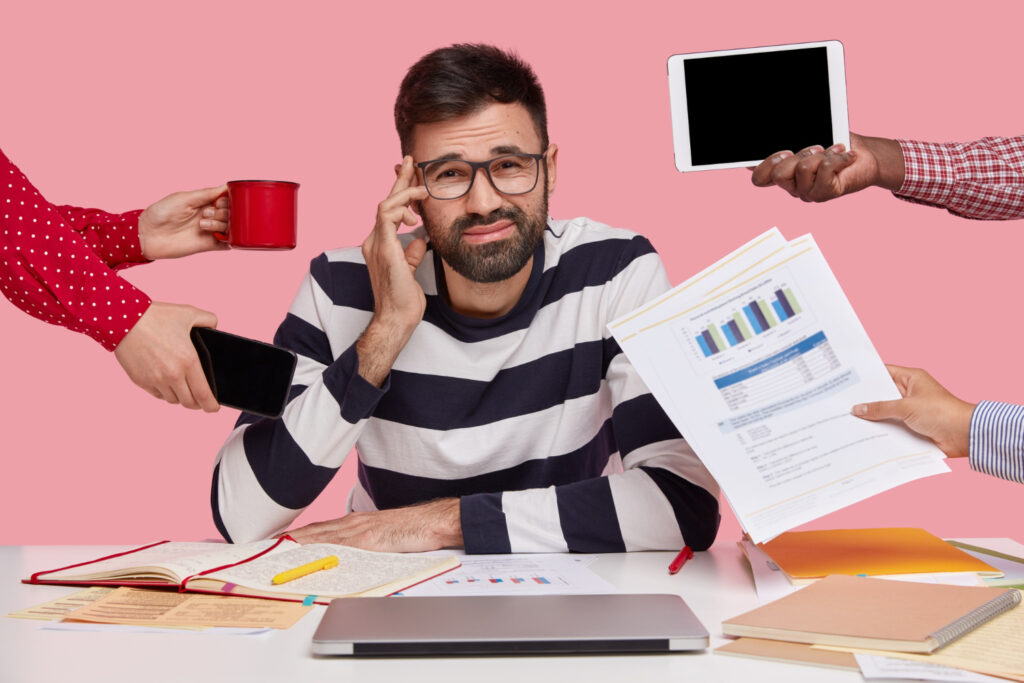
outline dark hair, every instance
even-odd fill
[[[520,103],[530,114],[542,143],[542,152],[548,148],[546,109],[543,91],[532,68],[515,54],[485,44],[457,44],[449,47],[438,49],[424,56],[409,69],[401,84],[395,105],[395,122],[403,154],[409,154],[412,146],[412,131],[417,124],[444,121],[472,114],[493,103]]]

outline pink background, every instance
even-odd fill
[[[290,253],[237,252],[210,254],[133,269],[126,276],[158,300],[188,303],[216,312],[224,330],[269,340],[286,310],[310,259],[326,248],[360,243],[393,179],[393,165],[400,155],[390,110],[404,69],[429,49],[460,41],[484,41],[515,49],[534,65],[548,94],[551,140],[561,146],[559,184],[550,209],[558,217],[583,215],[648,234],[677,282],[774,224],[791,238],[812,231],[885,360],[925,367],[964,399],[1023,400],[1019,285],[1024,236],[1021,222],[970,222],[872,190],[825,205],[805,205],[776,190],[755,190],[745,169],[681,175],[673,167],[665,61],[673,53],[828,39],[845,43],[851,127],[860,133],[943,141],[1021,133],[1020,32],[1024,4],[973,1],[968,8],[932,3],[716,3],[712,10],[687,2],[607,4],[539,2],[467,3],[183,2],[162,4],[123,2],[8,3],[2,11],[0,145],[51,201],[122,211],[142,207],[168,193],[238,178],[278,178],[301,182],[299,246]],[[0,480],[0,543],[122,543],[215,537],[208,501],[212,460],[238,414],[230,408],[211,416],[158,402],[131,384],[111,356],[89,339],[37,321],[1,303],[4,390],[0,393],[4,474]],[[911,524],[945,535],[1018,537],[1024,506],[1024,487],[973,473],[960,459],[950,473],[907,485],[817,521],[813,528]],[[301,521],[340,515],[354,473],[351,460]],[[779,92],[773,102],[751,102],[751,117],[763,107],[799,107],[799,93]],[[726,507],[720,542],[739,537],[738,525]]]

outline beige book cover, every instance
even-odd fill
[[[715,654],[779,661],[855,671],[859,672],[860,668],[854,655],[850,653],[828,650],[814,649],[810,644],[770,640],[758,638],[741,637],[715,649]]]
[[[754,637],[795,642],[911,652],[930,652],[952,641],[1020,602],[1020,592],[1015,589],[929,584],[833,574],[794,593],[722,622],[725,635]]]

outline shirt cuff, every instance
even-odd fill
[[[358,374],[359,366],[356,344],[354,342],[345,352],[328,367],[324,374],[324,383],[339,405],[342,418],[352,424],[369,417],[383,396],[390,389],[390,373],[381,388],[377,387]]]
[[[952,145],[896,139],[903,153],[905,165],[905,174],[904,181],[900,189],[894,193],[898,197],[921,203],[944,207],[953,199],[956,187],[957,165],[957,155]]]
[[[462,530],[464,549],[467,554],[507,554],[511,552],[510,540],[502,505],[502,493],[482,493],[460,497],[460,521]]]
[[[970,428],[969,463],[973,470],[1009,480],[1024,483],[1024,406],[992,401],[982,401],[976,407],[972,415]]]
[[[75,207],[68,205],[54,207],[66,220],[71,228],[80,234],[90,249],[108,266],[116,270],[134,265],[151,262],[143,254],[139,236],[138,223],[142,210],[135,210],[118,214],[106,212],[99,209]]]
[[[129,231],[126,235],[120,248],[123,262],[115,266],[115,270],[133,265],[149,263],[153,261],[145,257],[142,250],[139,233],[139,218],[143,210],[133,210],[120,215],[125,230]]]

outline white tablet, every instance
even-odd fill
[[[840,142],[850,146],[843,46],[839,41],[821,42],[674,55],[667,60],[676,166],[680,172],[754,166],[775,152],[782,150],[796,151],[815,144],[825,147]]]

